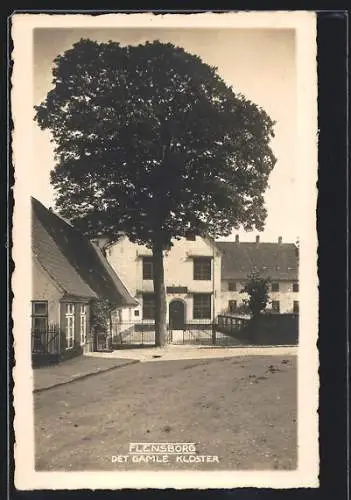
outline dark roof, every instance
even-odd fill
[[[133,306],[138,304],[131,296],[103,255],[98,247],[94,245],[73,226],[45,207],[37,200],[32,197],[32,250],[41,265],[65,294],[91,298],[97,297],[106,299],[116,306]]]
[[[275,280],[298,280],[298,256],[296,244],[286,243],[281,243],[221,242],[215,242],[222,253],[222,279],[246,279],[249,273],[255,270],[259,271],[264,277],[269,277]]]

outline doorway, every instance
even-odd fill
[[[185,306],[183,301],[179,300],[173,300],[169,305],[169,321],[170,329],[173,330],[183,330],[185,325]]]

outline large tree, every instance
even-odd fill
[[[51,181],[56,190],[56,208],[89,236],[103,235],[114,242],[122,230],[133,242],[145,245],[153,251],[154,275],[156,345],[164,345],[166,336],[166,304],[163,263],[163,252],[171,246],[171,239],[183,237],[189,229],[199,235],[227,235],[236,227],[263,229],[266,213],[263,196],[275,159],[270,147],[274,124],[265,111],[232,90],[217,73],[217,68],[207,65],[198,57],[168,43],[154,42],[136,46],[123,46],[114,42],[103,43],[82,39],[69,50],[55,59],[53,69],[53,85],[44,102],[37,106],[35,118],[41,128],[51,130],[54,146],[56,165],[51,174]]]

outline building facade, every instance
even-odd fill
[[[233,313],[240,311],[244,300],[248,298],[245,293],[240,293],[244,287],[249,274],[254,271],[258,271],[262,276],[270,279],[269,303],[266,309],[268,312],[281,313],[299,313],[298,252],[297,245],[290,243],[283,243],[282,238],[278,239],[277,243],[260,242],[258,236],[255,242],[240,242],[237,236],[235,242],[216,242],[221,252],[222,263],[221,268],[221,306],[222,312]]]
[[[259,238],[253,243],[239,242],[238,236],[235,242],[219,242],[197,236],[190,236],[174,241],[170,250],[164,254],[164,268],[167,308],[167,322],[173,329],[182,329],[184,324],[193,324],[212,321],[220,314],[239,314],[244,300],[248,297],[242,291],[249,273],[255,270],[271,279],[270,290],[270,302],[266,310],[277,313],[298,313],[298,252],[295,244],[283,243],[280,237],[277,243],[260,243]],[[105,246],[106,258],[137,302],[138,306],[123,311],[119,321],[130,323],[152,322],[154,318],[153,271],[152,253],[147,247],[132,243],[127,237],[122,237],[118,242]]]
[[[165,253],[164,262],[164,270],[167,306],[167,322],[173,329],[182,329],[184,324],[191,323],[211,322],[220,313],[221,259],[221,253],[213,240],[196,236],[191,236],[173,241],[173,245],[169,251]],[[127,287],[129,292],[140,304],[132,310],[125,312],[122,318],[125,321],[154,321],[153,271],[152,252],[147,247],[131,243],[127,237],[122,237],[118,242],[106,247],[106,257],[113,268]]]

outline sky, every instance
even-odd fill
[[[239,233],[240,241],[254,241],[258,233],[262,241],[276,241],[280,235],[285,242],[295,242],[299,235],[299,225],[297,205],[299,201],[299,194],[297,188],[296,148],[297,142],[297,86],[295,40],[294,30],[282,29],[258,29],[206,28],[178,29],[92,28],[36,28],[34,32],[33,72],[34,88],[33,104],[40,104],[52,87],[52,70],[54,58],[68,49],[81,38],[88,38],[101,42],[111,40],[120,42],[122,45],[143,43],[157,39],[163,42],[170,42],[200,56],[204,62],[217,67],[219,74],[228,85],[232,85],[234,92],[240,93],[253,102],[264,109],[275,123],[275,137],[270,144],[278,161],[270,176],[268,189],[265,194],[265,205],[268,213],[264,232],[237,230],[227,240]],[[54,206],[54,192],[49,180],[49,175],[54,166],[53,149],[48,132],[40,130],[33,120],[33,137],[36,157],[31,194],[47,206]]]

